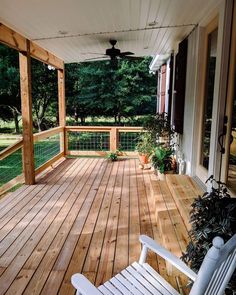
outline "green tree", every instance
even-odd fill
[[[19,65],[19,59],[17,51],[6,46],[0,44],[0,118],[5,121],[10,121],[14,120],[15,128],[15,133],[20,133],[19,122],[21,118],[21,107],[20,88]]]
[[[49,70],[47,65],[34,59],[33,58],[31,63],[32,71],[32,94],[33,114],[35,118],[34,124],[37,128],[39,132],[48,128],[54,125],[53,119],[56,117],[58,121],[58,97],[57,74],[57,70]]]
[[[140,115],[154,113],[155,105],[156,80],[154,76],[149,73],[149,68],[150,58],[141,58],[137,60],[119,60],[115,68],[109,61],[103,61],[75,64],[70,64],[66,66],[66,96],[68,100],[67,110],[69,115],[73,117],[77,124],[79,117],[83,125],[86,116],[113,116],[116,124],[120,124],[122,117],[130,117],[138,114]]]

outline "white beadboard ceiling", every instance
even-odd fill
[[[203,18],[217,7],[220,1],[214,0],[0,0],[0,22],[6,25],[30,39],[62,59],[67,63],[84,61],[89,58],[100,56],[92,53],[105,53],[106,48],[111,47],[109,43],[109,39],[115,39],[118,41],[116,47],[124,51],[130,51],[134,52],[136,56],[144,56],[168,53],[172,51],[177,42],[182,40]],[[156,30],[148,24],[155,22]]]

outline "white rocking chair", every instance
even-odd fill
[[[236,235],[234,235],[225,245],[222,238],[218,237],[214,238],[212,247],[210,248],[205,257],[198,274],[192,271],[185,263],[147,236],[141,235],[139,240],[142,244],[142,251],[140,257],[139,262],[135,262],[105,283],[97,288],[91,284],[89,280],[81,274],[74,274],[71,279],[73,285],[77,290],[77,295],[81,294],[84,295],[119,295],[124,294],[151,295],[155,294],[174,295],[181,295],[150,266],[150,265],[145,262],[148,250],[151,250],[166,260],[190,278],[194,282],[189,295],[200,295],[204,294],[209,295],[223,295],[226,287],[236,267]]]

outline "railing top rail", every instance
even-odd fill
[[[34,142],[40,141],[38,140],[44,139],[48,137],[59,133],[64,131],[64,127],[57,127],[44,131],[37,133],[36,132],[33,136],[34,140]]]
[[[120,126],[67,126],[65,127],[66,131],[95,131],[99,132],[108,131],[106,132],[113,130],[111,129],[116,129],[120,131],[132,131],[130,132],[136,131],[140,131],[144,128],[142,127],[138,127]]]
[[[23,139],[20,139],[20,140],[13,144],[9,146],[0,152],[0,160],[2,160],[19,149],[23,146]]]

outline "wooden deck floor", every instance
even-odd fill
[[[141,249],[138,240],[139,234],[146,234],[158,240],[159,234],[155,217],[155,212],[150,197],[150,185],[151,171],[143,171],[138,168],[138,161],[134,159],[111,162],[98,158],[79,158],[75,159],[68,159],[62,163],[53,171],[41,179],[35,186],[23,186],[15,192],[8,195],[0,201],[0,294],[75,294],[70,282],[71,275],[77,272],[82,272],[98,286],[132,262],[138,259]],[[171,281],[175,280],[166,274],[165,263],[151,254],[148,259],[150,264]]]

